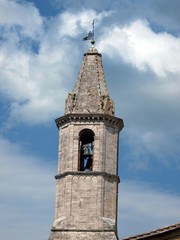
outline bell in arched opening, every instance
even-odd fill
[[[94,134],[92,130],[86,129],[82,131],[81,131],[79,135],[79,159],[78,170],[81,171],[92,171],[93,167],[93,148]]]

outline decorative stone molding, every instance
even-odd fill
[[[83,120],[85,122],[89,121],[92,123],[97,122],[95,121],[101,122],[101,121],[108,124],[112,126],[117,126],[120,132],[124,126],[123,120],[119,118],[106,114],[95,114],[91,113],[93,114],[68,114],[56,119],[55,121],[58,128],[63,126],[65,124],[72,122],[81,122],[82,124]]]
[[[120,179],[119,176],[104,172],[93,171],[89,172],[81,171],[69,171],[62,173],[55,176],[55,179],[59,179],[66,178],[64,177],[71,175],[71,176],[75,176],[82,177],[80,176],[89,177],[94,177],[101,176],[107,179],[109,178],[110,179],[118,183],[120,183]]]
[[[84,54],[84,56],[91,55],[96,55],[101,57],[103,56],[99,53],[95,52],[88,52]]]
[[[56,232],[115,232],[115,231],[110,229],[108,230],[105,229],[103,230],[89,229],[91,230],[79,229],[75,230],[77,229],[64,229],[52,228],[51,231]]]

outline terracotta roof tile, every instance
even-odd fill
[[[149,237],[157,235],[163,233],[174,230],[180,228],[180,223],[179,223],[172,225],[168,226],[152,231],[145,233],[144,233],[134,236],[123,239],[120,240],[135,240],[142,239],[146,237]]]

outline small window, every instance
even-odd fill
[[[85,129],[81,131],[79,135],[79,159],[78,170],[81,171],[86,171],[86,172],[94,170],[93,169],[93,147],[94,137],[94,133],[92,130],[88,129]]]

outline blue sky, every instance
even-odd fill
[[[45,0],[28,1],[16,0],[0,0],[0,130],[0,210],[1,214],[0,225],[0,236],[5,240],[15,239],[22,240],[43,240],[48,238],[53,223],[55,202],[55,177],[57,170],[58,144],[58,131],[53,120],[63,115],[65,99],[74,86],[84,54],[90,46],[90,42],[83,42],[82,38],[86,36],[92,25],[92,19],[95,19],[95,37],[97,50],[102,53],[105,76],[111,98],[115,100],[115,108],[116,116],[124,119],[125,126],[120,135],[119,173],[121,180],[119,187],[119,202],[118,219],[119,239],[159,228],[179,222],[180,210],[180,109],[179,105],[180,99],[180,0],[171,0],[108,0]]]

